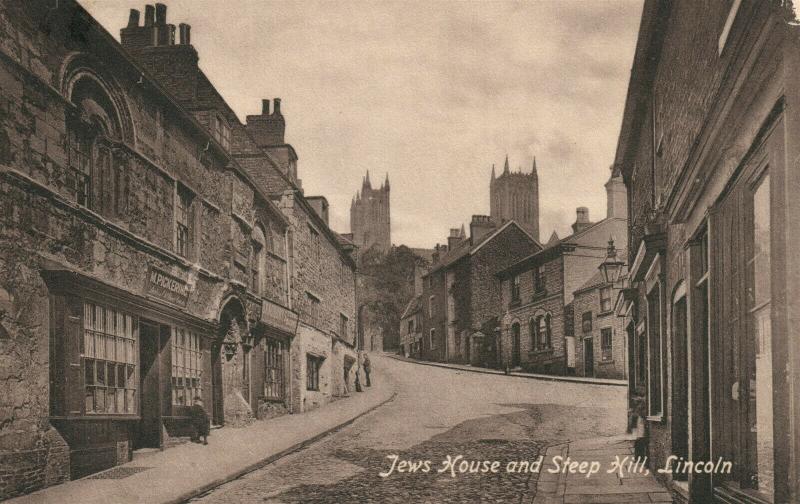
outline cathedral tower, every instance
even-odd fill
[[[510,171],[508,157],[506,158],[503,170],[500,176],[496,176],[495,169],[493,165],[490,186],[490,215],[493,221],[500,223],[510,220],[514,220],[519,224],[538,241],[539,237],[539,192],[537,166],[534,158],[531,172],[527,173]]]
[[[384,252],[388,251],[391,247],[390,204],[390,187],[388,173],[385,181],[379,188],[373,189],[371,183],[368,170],[362,181],[362,188],[352,200],[350,212],[350,225],[353,242],[360,248],[364,250],[374,247]]]

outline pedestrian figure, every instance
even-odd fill
[[[361,386],[360,379],[360,372],[357,368],[355,376],[355,388],[356,392],[361,392],[363,391]]]
[[[631,395],[631,407],[629,411],[628,432],[630,432],[635,436],[634,451],[634,455],[641,458],[645,456],[648,441],[645,418],[646,414],[646,394],[643,386],[636,387]]]
[[[209,417],[203,407],[203,399],[199,396],[195,396],[192,405],[189,410],[189,415],[192,426],[192,442],[200,443],[200,438],[202,435],[204,445],[207,445],[207,436],[209,435],[210,425]]]
[[[366,386],[369,387],[371,386],[370,377],[371,365],[369,357],[365,353],[364,363],[363,361],[363,366],[366,378]]]

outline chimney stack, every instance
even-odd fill
[[[139,26],[140,16],[140,11],[136,9],[130,9],[128,25],[127,26],[128,28],[137,27]]]
[[[145,5],[145,22],[144,27],[152,27],[155,23],[155,9],[153,5]]]
[[[587,207],[578,207],[576,210],[576,220],[572,227],[574,233],[578,233],[592,225],[592,223],[589,219],[589,211]]]
[[[473,244],[479,239],[495,229],[496,225],[490,216],[482,215],[473,215],[470,224],[470,238]]]
[[[285,121],[280,111],[281,98],[273,98],[273,109],[270,114],[270,100],[266,99],[262,99],[262,109],[260,115],[248,115],[246,118],[246,127],[248,131],[253,137],[259,147],[271,147],[284,145]]]
[[[155,24],[158,26],[165,26],[166,22],[167,6],[161,3],[155,3]]]
[[[452,250],[461,243],[463,237],[462,237],[458,228],[450,228],[450,234],[447,241],[448,243],[448,250]]]
[[[182,45],[191,45],[191,25],[184,23],[179,23],[179,43]]]

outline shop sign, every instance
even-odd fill
[[[262,323],[293,335],[297,327],[298,315],[292,311],[268,300],[264,300],[262,304],[261,315],[260,319]]]
[[[189,287],[186,282],[163,271],[151,265],[148,270],[146,286],[146,291],[148,295],[176,305],[184,307],[187,305],[189,294]]]

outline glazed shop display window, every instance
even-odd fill
[[[84,307],[83,356],[84,386],[84,405],[86,414],[135,414],[137,410],[137,376],[138,334],[136,320],[132,315],[110,308],[86,302]]]
[[[171,339],[172,343],[171,349],[172,371],[172,405],[187,406],[192,405],[194,397],[202,395],[201,379],[202,375],[202,355],[199,335],[186,329],[173,327]]]

